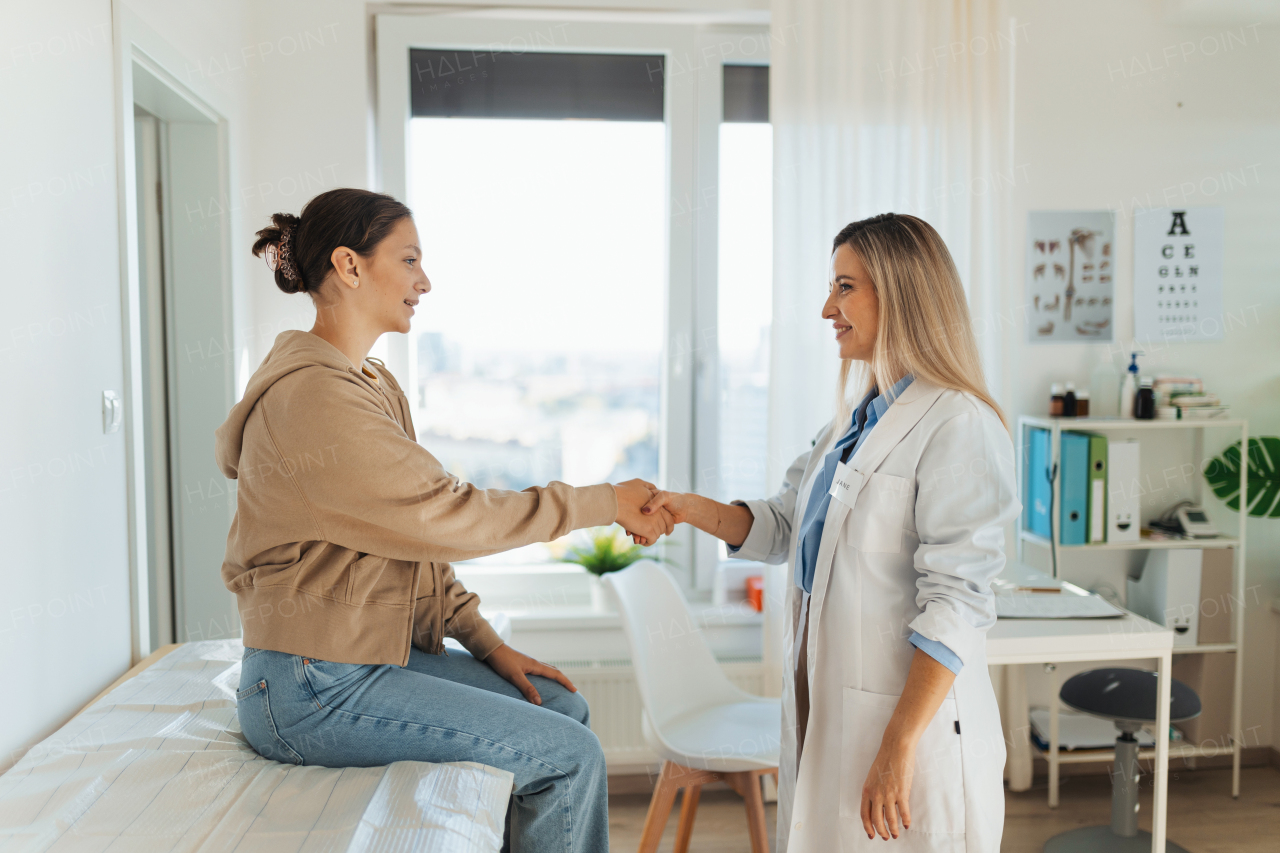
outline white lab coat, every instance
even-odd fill
[[[785,664],[777,850],[784,853],[878,850],[997,853],[1005,815],[1002,784],[1005,749],[999,714],[985,659],[985,632],[996,620],[991,582],[1004,566],[1004,527],[1019,514],[1011,438],[992,409],[970,394],[939,388],[917,378],[897,398],[850,459],[856,497],[845,503],[833,497],[825,521],[809,606],[808,664],[810,711],[802,759],[796,768],[796,709],[793,670],[803,592],[790,581],[785,611]],[[913,631],[948,646],[964,663],[953,687],[919,742],[911,799],[912,827],[895,841],[868,840],[860,820],[860,796],[866,776],[905,684],[914,649],[908,640]],[[746,501],[755,521],[736,557],[779,563],[786,559],[793,578],[797,536],[815,471],[839,435],[828,427],[788,471],[782,491],[767,501]]]

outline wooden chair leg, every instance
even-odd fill
[[[752,853],[769,853],[769,846],[767,836],[767,825],[763,800],[758,773],[745,772],[737,775],[746,807],[748,830],[751,843]]]
[[[664,760],[657,783],[654,790],[646,817],[639,846],[639,853],[656,853],[679,787],[676,779],[681,768],[672,762]]]
[[[682,804],[673,853],[687,853],[695,820],[700,798],[701,785],[690,785],[684,789]]]

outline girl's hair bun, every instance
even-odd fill
[[[275,283],[283,292],[291,294],[309,290],[297,262],[297,237],[301,219],[291,213],[274,213],[272,217],[272,225],[258,231],[252,251],[255,256],[262,257],[265,252],[268,256],[268,264],[273,267]]]

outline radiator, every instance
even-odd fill
[[[565,672],[589,703],[592,729],[600,741],[611,773],[632,773],[655,769],[661,761],[645,744],[641,726],[642,703],[631,662],[625,659],[597,661],[547,661]],[[762,695],[763,671],[759,658],[749,659],[721,660],[721,666],[732,683],[749,693]]]

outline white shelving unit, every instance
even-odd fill
[[[1238,432],[1243,454],[1248,452],[1248,423],[1241,419],[1182,420],[1143,420],[1116,418],[1021,416],[1018,420],[1017,480],[1020,493],[1024,490],[1028,428],[1040,428],[1050,431],[1050,466],[1059,461],[1062,431],[1105,433],[1192,430],[1195,473],[1194,501],[1203,504],[1204,483],[1202,474],[1205,429],[1228,429]],[[1234,548],[1233,573],[1233,594],[1237,602],[1244,602],[1245,588],[1247,497],[1247,464],[1240,471],[1240,505],[1237,536],[1189,540],[1168,539],[1069,545],[1061,544],[1060,515],[1062,478],[1060,472],[1053,482],[1053,509],[1050,515],[1051,531],[1057,543],[1057,556],[1071,558],[1087,552],[1193,548]],[[1235,664],[1230,747],[1183,745],[1170,745],[1169,757],[1193,758],[1232,754],[1232,796],[1239,797],[1242,737],[1243,653],[1244,624],[1243,613],[1238,610],[1233,613],[1234,642],[1175,647],[1174,655],[1235,652]],[[1055,755],[1036,749],[1049,762],[1051,776],[1056,778],[1059,764],[1115,760],[1112,750],[1091,750],[1079,753],[1060,751]],[[1019,517],[1018,557],[1021,562],[1027,544],[1048,549],[1053,544],[1046,538],[1022,529],[1022,521]]]

